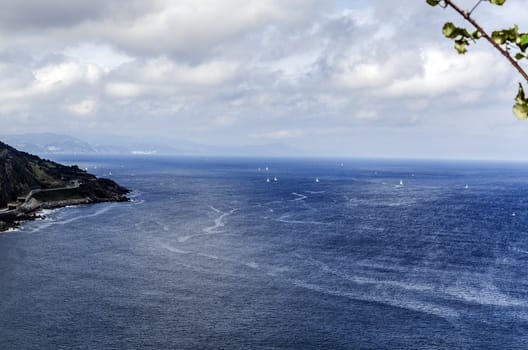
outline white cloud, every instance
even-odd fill
[[[344,69],[335,76],[336,83],[340,86],[348,88],[355,88],[376,87],[385,84],[390,80],[392,73],[385,67],[377,63],[357,63],[359,64],[344,65],[340,68]]]
[[[156,101],[157,109],[167,111],[167,108],[159,108],[159,104],[166,104],[166,107],[175,103],[179,105],[193,103],[197,101],[205,101],[215,94],[216,88],[220,86],[224,87],[229,85],[230,81],[237,76],[238,64],[232,61],[216,60],[209,61],[201,64],[193,65],[174,61],[167,57],[157,57],[151,59],[134,61],[117,68],[108,74],[105,80],[104,92],[107,96],[122,99],[131,99],[131,102],[139,98],[143,99],[148,98]]]
[[[264,68],[274,72],[278,72],[281,78],[295,83],[304,78],[312,71],[314,70],[316,64],[322,53],[318,50],[311,51],[291,54],[274,61],[262,62],[259,66],[260,69]]]
[[[144,88],[138,84],[125,82],[114,82],[106,84],[105,91],[108,96],[120,98],[131,98],[140,96],[144,92]]]
[[[147,60],[139,69],[138,76],[141,80],[151,82],[164,82],[173,84],[194,85],[212,86],[220,84],[233,77],[236,71],[237,63],[224,61],[212,61],[193,66],[172,61],[166,57],[162,57]]]
[[[383,94],[394,97],[405,96],[437,96],[443,94],[457,92],[464,93],[464,88],[479,89],[485,89],[496,83],[503,83],[508,80],[508,65],[501,61],[492,52],[476,51],[470,53],[465,56],[460,56],[455,53],[435,48],[428,48],[423,50],[421,57],[423,64],[423,71],[409,78],[396,78],[383,90]],[[492,66],[493,73],[489,74]]]
[[[78,43],[75,45],[67,47],[62,51],[63,54],[85,64],[91,64],[102,68],[106,73],[118,67],[123,64],[134,60],[132,57],[118,51],[107,45],[96,44],[87,42],[88,43]]]
[[[82,116],[93,114],[97,110],[98,106],[98,104],[96,100],[92,99],[85,99],[77,103],[66,105],[64,107],[66,110],[72,113],[77,115]]]
[[[80,81],[92,84],[100,80],[102,73],[98,67],[92,64],[80,64],[76,62],[63,62],[63,63],[48,65],[34,70],[33,72],[37,86],[45,90],[60,86],[67,86]]]
[[[75,93],[76,89],[83,87],[90,89],[97,89],[97,84],[104,77],[104,73],[98,66],[91,64],[84,64],[73,61],[63,61],[59,62],[32,67],[2,64],[0,63],[0,68],[4,67],[5,71],[10,73],[0,76],[0,85],[3,89],[4,93],[0,95],[0,99],[7,103],[14,102],[21,99],[25,99],[25,104],[38,110],[39,106],[31,103],[31,99],[36,98],[43,98],[47,97],[53,99],[60,93],[64,94]]]
[[[318,103],[325,106],[330,109],[335,110],[340,110],[347,106],[351,101],[351,97],[347,95],[340,94],[334,93],[333,94],[327,93],[320,93],[316,98]]]
[[[356,112],[356,116],[360,119],[367,120],[376,118],[378,116],[378,112],[376,110],[370,109],[361,109],[363,110],[359,110]]]
[[[251,137],[268,139],[277,140],[296,138],[304,135],[305,131],[298,129],[283,129],[279,130],[276,130],[268,132],[253,134],[250,135]]]
[[[235,123],[237,120],[237,118],[235,116],[231,115],[222,115],[214,118],[215,125],[216,124],[220,126],[229,126],[235,124]]]

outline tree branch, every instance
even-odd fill
[[[484,0],[479,0],[474,6],[468,13],[468,15],[471,15],[475,10]]]
[[[467,21],[473,25],[481,35],[497,49],[512,65],[522,76],[528,83],[528,75],[513,57],[509,53],[508,51],[503,48],[497,43],[491,37],[470,15],[472,13],[464,11],[452,2],[452,0],[444,0],[446,5],[451,7],[463,17]]]

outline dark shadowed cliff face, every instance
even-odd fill
[[[66,166],[20,151],[0,142],[0,208],[6,207],[8,203],[16,201],[18,197],[27,195],[31,190],[64,189],[55,191],[42,192],[35,195],[35,199],[47,202],[55,202],[73,200],[81,200],[86,203],[106,201],[119,201],[126,200],[127,189],[108,179],[99,179],[75,166]]]

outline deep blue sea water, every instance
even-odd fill
[[[80,165],[101,176],[109,176],[133,190],[131,203],[110,203],[65,208],[48,212],[45,220],[24,223],[21,230],[0,234],[0,349],[528,349],[528,164],[405,161],[204,159],[156,157],[114,158],[64,157],[59,160]]]

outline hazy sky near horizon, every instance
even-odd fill
[[[360,0],[317,1],[313,0],[68,0],[28,0],[16,1],[0,0],[0,134],[47,132],[71,135],[89,140],[118,135],[172,143],[187,141],[210,145],[234,146],[281,144],[294,148],[297,155],[528,159],[528,122],[517,122],[511,111],[519,75],[485,41],[470,46],[468,54],[460,57],[440,32],[444,21],[463,22],[451,9],[430,8],[424,1]],[[487,28],[496,29],[518,23],[525,32],[527,3],[520,0],[508,0],[502,8],[482,3],[473,15]],[[469,8],[478,1],[457,0],[462,7]]]

